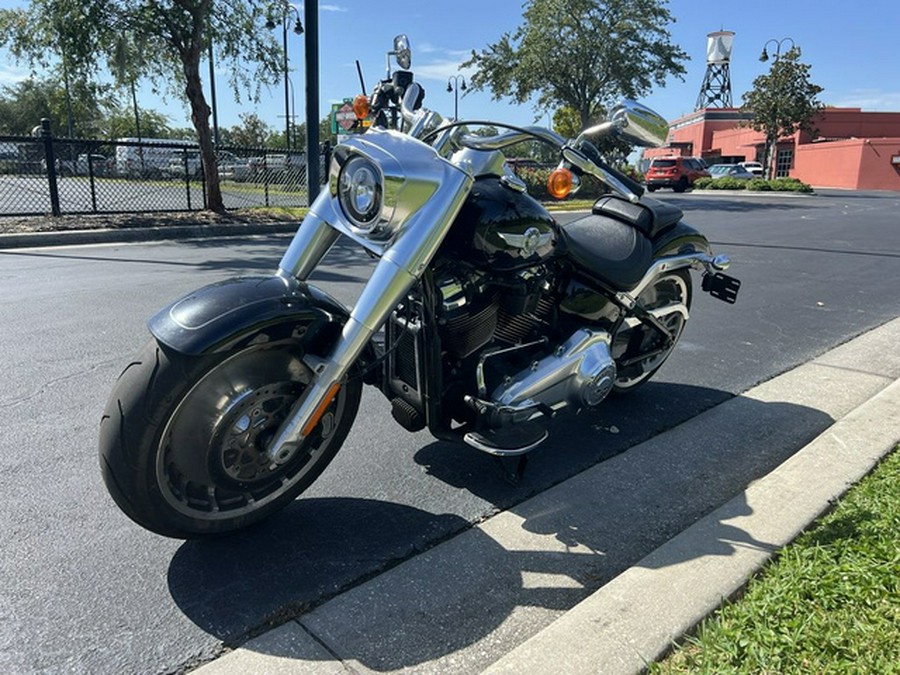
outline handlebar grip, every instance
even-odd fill
[[[605,171],[611,174],[633,193],[639,197],[644,194],[645,188],[639,183],[606,163],[599,151],[593,144],[586,140],[582,142],[579,149],[589,160]]]

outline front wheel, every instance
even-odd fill
[[[674,338],[671,345],[666,348],[662,335],[656,330],[632,317],[627,318],[613,336],[612,355],[617,365],[617,376],[613,391],[620,394],[628,393],[650,379],[672,352],[685,326],[692,299],[692,288],[690,274],[687,269],[681,269],[658,276],[652,284],[641,293],[637,300],[639,304],[656,316]]]
[[[99,447],[102,473],[109,492],[126,515],[145,528],[169,537],[189,538],[226,533],[256,523],[290,503],[318,477],[340,448],[355,418],[361,395],[361,381],[353,378],[343,386],[321,420],[291,461],[277,466],[266,460],[264,450],[290,409],[311,383],[313,375],[302,359],[301,345],[293,342],[251,347],[234,353],[188,356],[175,352],[153,341],[123,372],[113,390],[101,422]]]

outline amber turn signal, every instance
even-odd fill
[[[569,195],[573,189],[574,179],[572,172],[564,168],[558,168],[550,173],[547,183],[547,188],[550,195],[557,199],[563,199]]]
[[[359,94],[354,98],[353,105],[353,110],[356,117],[360,120],[368,117],[370,110],[368,97],[364,94]]]

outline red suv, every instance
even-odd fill
[[[687,188],[692,186],[695,180],[702,177],[709,177],[710,175],[702,161],[696,158],[680,157],[663,157],[652,159],[645,177],[648,192],[652,192],[661,187],[668,187],[673,188],[675,192],[684,192]]]

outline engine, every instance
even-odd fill
[[[554,221],[540,204],[524,194],[514,192],[495,179],[479,180],[434,263],[432,280],[422,292],[428,296],[412,297],[394,313],[386,335],[389,357],[385,382],[396,419],[411,431],[424,427],[427,401],[439,402],[439,416],[449,429],[451,419],[477,428],[505,428],[566,407],[579,408],[598,404],[611,390],[616,368],[610,354],[610,336],[601,320],[605,300],[597,292],[578,285],[555,258],[556,232]]]
[[[458,271],[446,272],[437,279],[437,321],[443,347],[452,358],[464,359],[494,340],[506,345],[515,345],[535,340],[549,332],[555,324],[555,306],[549,274],[543,267],[522,270],[494,279],[474,268],[462,269],[463,265],[455,265]]]

